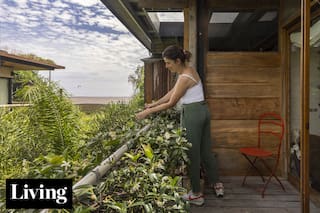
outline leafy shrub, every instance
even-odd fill
[[[181,177],[177,176],[181,174],[187,159],[186,151],[190,145],[183,136],[183,131],[179,127],[177,121],[171,119],[177,114],[172,110],[170,114],[164,113],[146,120],[140,125],[151,124],[151,128],[140,136],[137,140],[136,147],[130,150],[105,178],[97,187],[85,186],[76,193],[78,200],[76,204],[76,208],[84,209],[86,207],[92,209],[97,212],[186,212],[189,206],[180,197],[181,193],[185,193],[185,189],[181,188]],[[83,196],[88,199],[83,200]]]
[[[98,186],[84,186],[76,192],[73,212],[185,212],[188,208],[187,204],[180,198],[180,194],[185,192],[180,183],[180,175],[187,160],[186,151],[189,145],[183,136],[183,132],[179,127],[179,113],[172,111],[158,114],[141,122],[135,122],[134,114],[143,101],[142,74],[138,80],[139,91],[129,105],[123,104],[114,104],[108,105],[99,112],[88,115],[80,112],[78,108],[71,104],[66,93],[54,83],[50,83],[38,76],[25,73],[21,73],[18,79],[21,89],[16,94],[19,99],[32,104],[32,107],[9,110],[0,110],[0,178],[0,212],[7,212],[4,206],[4,180],[8,178],[72,178],[74,183],[82,177],[125,142],[135,137],[136,132],[147,124],[152,124],[150,129],[136,139],[136,144],[116,165]],[[66,209],[59,212],[67,212]]]

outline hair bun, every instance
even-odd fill
[[[190,61],[191,56],[191,52],[180,47],[176,45],[171,45],[167,47],[166,47],[164,51],[162,53],[162,57],[166,57],[166,58],[174,60],[179,59],[180,59],[182,63],[185,63],[185,61]]]
[[[183,49],[183,53],[185,57],[186,61],[190,61],[191,55],[192,55],[190,51]]]

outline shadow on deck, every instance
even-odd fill
[[[263,185],[260,177],[248,177],[247,180],[246,185],[242,187],[241,185],[243,177],[232,177],[228,176],[221,178],[225,186],[225,194],[224,198],[218,198],[213,194],[213,190],[206,188],[204,192],[205,196],[205,203],[202,207],[192,206],[190,212],[195,213],[237,213],[301,213],[301,205],[299,192],[286,180],[281,180],[286,190],[285,192],[273,178],[265,193],[265,198],[260,197]],[[311,202],[310,205],[310,213],[320,213],[320,207]]]

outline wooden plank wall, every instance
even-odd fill
[[[145,62],[144,65],[144,102],[146,103],[150,103],[152,102],[153,92],[153,84],[152,86],[153,73],[152,71],[153,67],[152,63],[149,63]]]
[[[145,103],[151,103],[153,100],[157,100],[164,96],[174,85],[175,81],[175,75],[165,68],[165,65],[162,59],[158,59],[160,60],[146,61],[145,60],[144,70],[145,68],[144,73],[145,77],[144,82],[145,89],[144,91],[145,99]]]
[[[207,70],[205,82],[206,96],[210,109],[211,115],[211,131],[213,142],[213,149],[217,154],[221,175],[243,175],[247,169],[248,163],[238,150],[241,147],[251,146],[256,144],[257,136],[257,127],[259,115],[265,112],[275,112],[280,113],[281,78],[280,71],[280,54],[275,52],[209,52],[207,55]]]

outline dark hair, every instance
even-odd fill
[[[182,63],[184,63],[190,61],[191,55],[192,55],[191,52],[188,51],[181,48],[181,47],[175,45],[171,45],[167,47],[166,47],[164,51],[162,53],[162,57],[165,58],[173,60],[180,59]]]

